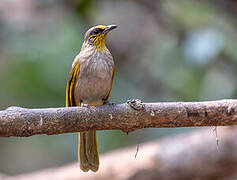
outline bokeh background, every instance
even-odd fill
[[[233,0],[179,0],[155,1],[149,0],[115,1],[103,0],[39,0],[0,0],[0,110],[13,105],[31,108],[52,107],[60,107],[65,106],[65,88],[68,75],[73,59],[80,50],[85,31],[91,26],[99,24],[117,24],[118,28],[108,36],[107,45],[114,57],[116,68],[115,80],[110,100],[115,103],[121,103],[132,98],[138,98],[146,102],[171,101],[202,101],[237,97],[237,84],[236,80],[237,70],[237,2]],[[77,134],[63,134],[65,135],[49,136],[43,135],[26,138],[0,138],[0,172],[11,175],[24,173],[44,168],[61,166],[77,160]],[[149,129],[133,132],[128,135],[119,131],[100,131],[98,137],[99,148],[101,153],[130,145],[135,145],[153,139],[184,132],[195,128],[177,128],[173,129]]]

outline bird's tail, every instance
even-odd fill
[[[79,160],[80,168],[85,172],[86,172],[90,170],[94,171],[94,172],[98,170],[99,166],[99,154],[97,144],[96,131],[92,130],[91,130],[87,132],[82,132],[78,133],[78,141],[79,139],[78,146],[78,162]]]

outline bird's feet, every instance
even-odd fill
[[[116,104],[109,101],[110,100],[105,100],[103,104],[104,105],[114,105]]]
[[[132,108],[135,110],[139,110],[137,111],[144,109],[145,107],[143,103],[140,99],[129,99],[128,101],[127,99],[127,104]]]
[[[89,105],[87,104],[81,103],[81,107],[84,107],[89,108]]]

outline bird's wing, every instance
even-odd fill
[[[76,81],[78,77],[79,71],[79,61],[76,61],[73,65],[71,71],[70,71],[67,83],[66,90],[66,107],[75,106],[76,106],[75,100],[74,97],[74,89]]]
[[[112,76],[111,84],[109,93],[108,94],[104,99],[106,102],[109,98],[110,94],[112,90],[113,82],[115,71],[115,67],[113,67]]]

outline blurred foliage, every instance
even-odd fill
[[[80,50],[85,31],[94,24],[116,24],[120,27],[109,36],[107,44],[113,55],[116,65],[116,76],[110,101],[117,103],[123,102],[130,98],[138,98],[144,101],[189,101],[210,100],[237,97],[237,84],[235,79],[237,72],[237,35],[235,17],[235,11],[228,11],[227,5],[220,11],[222,0],[218,1],[218,6],[210,1],[183,0],[179,1],[147,1],[143,0],[133,1],[109,1],[105,0],[97,1],[76,0],[72,1],[60,0],[44,0],[40,1],[32,0],[27,0],[23,2],[2,0],[0,4],[0,105],[1,109],[14,105],[32,108],[49,107],[59,107],[65,105],[65,89],[68,73],[74,58]],[[43,168],[62,165],[77,160],[77,135],[66,134],[55,136],[37,136],[26,138],[0,138],[0,172],[11,174],[16,174]],[[139,143],[164,136],[180,133],[194,128],[178,128],[174,129],[150,129],[133,132],[128,135],[119,131],[104,131],[98,133],[99,148],[101,153],[117,148]],[[142,153],[142,146],[139,153]]]

